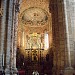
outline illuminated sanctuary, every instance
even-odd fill
[[[0,0],[0,75],[75,75],[75,1],[73,0]]]

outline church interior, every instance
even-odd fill
[[[75,33],[74,35],[75,29],[75,1],[67,0],[0,0],[0,75],[75,75]]]

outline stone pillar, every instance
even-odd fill
[[[5,66],[1,64],[4,62],[2,61],[2,57],[4,54],[4,43],[5,31],[6,19],[6,10],[7,4],[7,0],[2,0],[2,7],[3,11],[1,12],[3,12],[1,25],[1,34],[0,32],[1,36],[0,47],[0,68],[2,71],[2,66]],[[3,60],[4,60],[4,59],[3,58]]]
[[[74,14],[73,10],[74,12],[73,7],[71,4],[71,0],[64,0],[64,5],[65,17],[66,31],[67,39],[67,43],[68,57],[68,65],[69,66],[65,67],[64,75],[73,75],[74,71],[74,69],[72,67],[72,60],[73,56],[70,55],[73,55],[73,51],[72,53],[73,49],[73,44],[74,46],[73,41],[73,27],[72,26],[74,25],[73,21],[72,17],[73,18],[71,14]],[[74,4],[74,0],[72,1]]]
[[[14,23],[13,30],[14,28],[13,32],[14,36],[13,34],[14,39],[13,42],[14,40],[13,45],[14,43],[13,48],[13,67],[16,72],[17,72],[16,63],[16,56],[17,44],[17,31],[18,19],[18,12],[15,10],[17,10],[16,7],[16,2],[13,4],[15,4],[14,7]]]
[[[11,37],[12,35],[11,34],[13,22],[12,24],[12,17],[13,11],[12,13],[13,9],[13,0],[10,0],[9,3],[9,10],[8,21],[8,25],[7,29],[8,27],[7,32],[7,47],[6,52],[7,50],[6,55],[6,66],[5,73],[6,75],[10,75],[11,69],[11,53],[12,55],[11,51],[12,53],[11,48],[12,44],[11,41],[12,43]]]
[[[14,53],[15,49],[14,51],[15,41],[15,26],[16,22],[15,13],[15,4],[16,0],[14,0],[13,3],[13,13],[12,26],[12,32],[11,30],[12,34],[12,37],[11,42],[12,40],[11,45],[11,70],[12,74],[15,73],[13,74],[17,74],[17,69],[15,65],[14,67],[14,63],[16,63],[14,60]]]
[[[13,57],[12,62],[12,66],[13,70],[12,71],[16,73],[18,72],[16,66],[16,56],[17,44],[17,34],[18,22],[18,18],[19,6],[19,2],[18,4],[17,0],[14,0],[14,10],[13,14],[14,12],[13,17],[13,23],[12,36],[12,59]]]
[[[17,72],[16,63],[16,57],[17,45],[17,24],[18,26],[17,21],[18,17],[17,19],[18,15],[19,14],[15,14],[15,22],[16,20],[14,27],[14,40],[13,44],[14,42],[13,49],[13,67],[15,71],[16,72]]]
[[[15,26],[14,28],[15,24],[15,0],[13,2],[13,18],[12,23],[13,21],[12,26],[12,37],[11,42],[12,40],[11,47],[11,62],[12,72],[14,72],[15,71],[14,66],[13,62],[14,64],[14,40],[15,42],[14,38],[15,36],[14,35],[15,31],[14,33]]]
[[[69,0],[70,6],[70,13],[71,23],[71,27],[72,33],[70,37],[70,39],[71,45],[70,43],[71,47],[71,59],[72,57],[71,62],[73,68],[75,65],[75,0],[71,1],[72,0]]]

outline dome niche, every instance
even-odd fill
[[[26,24],[30,25],[34,25],[32,26],[37,25],[35,26],[44,25],[46,22],[47,24],[48,18],[48,13],[44,10],[40,8],[36,7],[33,7],[29,8],[23,11],[23,13],[21,15],[21,20],[22,24],[28,25]]]

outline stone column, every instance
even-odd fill
[[[16,20],[15,15],[15,1],[17,0],[14,0],[13,3],[13,13],[12,26],[12,32],[11,30],[12,34],[11,42],[12,40],[11,45],[11,72],[15,74],[17,73],[17,70],[15,66],[14,68],[14,50],[15,42],[14,44],[15,40],[15,33],[14,35],[15,31],[15,24]]]
[[[20,5],[22,1],[23,0],[16,1],[18,0],[16,0],[15,5],[15,19],[14,23],[15,21],[14,28],[14,36],[15,34],[14,39],[14,59],[15,63],[14,61],[14,65],[16,68],[16,56],[17,44],[17,36],[18,24],[18,14],[20,10]]]
[[[70,4],[67,2],[65,1],[67,0],[64,0],[64,5],[65,17],[66,29],[67,40],[67,44],[68,56],[68,61],[69,65],[67,66],[71,67],[71,63],[70,54],[70,36],[69,38],[70,32],[69,30],[70,24],[69,25],[70,17],[68,7],[70,6],[67,6],[67,3]]]
[[[13,44],[14,42],[13,49],[13,66],[15,71],[17,72],[16,63],[16,56],[17,44],[17,31],[18,19],[18,12],[15,11],[18,9],[14,8],[14,38],[13,42],[14,40]],[[16,7],[16,3],[15,1],[15,6],[13,7]]]
[[[70,55],[71,59],[71,66],[74,67],[75,65],[75,49],[74,51],[75,47],[74,48],[75,40],[75,0],[71,0],[73,1],[69,0],[70,7],[69,11],[70,9],[70,18],[71,22],[70,20],[71,24],[70,22],[71,26],[71,32],[72,32],[70,36],[70,40],[71,44],[70,42],[70,47],[71,57]]]
[[[74,66],[75,64],[75,1],[74,3],[74,9],[73,18],[73,22],[74,28],[73,26],[74,31],[73,36],[74,34]]]
[[[17,44],[17,34],[18,22],[18,18],[19,6],[19,2],[18,4],[17,0],[14,0],[14,9],[13,20],[13,24],[12,37],[12,54],[13,52],[12,56],[13,60],[12,58],[12,67],[14,71],[13,72],[17,73],[18,72],[16,66],[16,56]]]
[[[15,27],[14,29],[15,23],[15,0],[13,2],[13,13],[12,26],[12,32],[11,30],[12,34],[11,42],[12,40],[11,47],[11,64],[12,72],[14,72],[14,65],[13,67],[14,59],[14,31]]]
[[[15,14],[15,18],[14,31],[14,40],[13,44],[14,42],[13,49],[13,67],[15,71],[16,72],[17,72],[16,63],[16,57],[17,45],[17,27],[18,23],[17,25],[18,14]]]
[[[71,0],[64,0],[64,5],[65,17],[66,31],[67,39],[67,43],[68,57],[68,66],[65,68],[64,75],[73,75],[74,69],[73,70],[72,65],[71,58],[74,58],[72,57],[71,57],[73,49],[73,30],[72,26],[75,25],[71,22],[73,21],[71,13],[73,14],[73,10],[71,9],[73,9],[71,5]],[[74,0],[73,1],[74,3]]]
[[[9,3],[9,10],[8,21],[8,25],[7,29],[8,27],[7,32],[7,47],[6,52],[7,50],[6,55],[6,66],[5,73],[6,75],[10,75],[11,69],[11,51],[12,53],[11,48],[12,44],[10,43],[12,42],[11,38],[12,34],[11,36],[12,27],[12,23],[13,25],[12,20],[12,15],[13,11],[12,13],[13,7],[13,0],[10,0]]]
[[[2,55],[4,55],[4,43],[5,31],[6,19],[6,10],[7,4],[7,0],[2,0],[2,7],[3,11],[1,12],[3,12],[1,25],[1,34],[0,32],[1,36],[0,47],[0,68],[2,71],[2,62],[3,64],[2,59]]]

